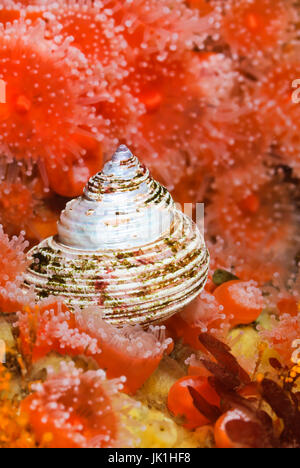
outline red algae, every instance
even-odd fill
[[[299,409],[299,402],[296,397],[295,391],[299,377],[299,366],[283,367],[277,359],[270,358],[269,363],[275,373],[275,379],[281,380],[281,384],[262,374],[258,374],[256,380],[252,382],[248,374],[240,365],[234,356],[230,353],[230,348],[208,334],[200,334],[199,339],[214,359],[201,358],[201,364],[209,373],[208,381],[220,397],[222,404],[219,408],[209,403],[208,399],[204,398],[198,390],[192,386],[188,387],[195,408],[214,425],[214,433],[216,448],[277,448],[298,447],[300,442],[299,423],[300,414]]]

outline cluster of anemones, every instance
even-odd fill
[[[11,375],[2,364],[0,370],[0,448],[100,448],[130,446],[134,445],[135,439],[130,430],[131,418],[129,412],[139,405],[123,401],[120,393],[122,389],[125,378],[107,380],[104,370],[84,371],[75,367],[73,363],[62,363],[58,372],[48,367],[48,377],[44,383],[36,383],[30,387],[30,394],[20,402],[9,397]]]
[[[147,332],[140,327],[125,327],[118,329],[107,323],[102,319],[97,308],[89,308],[71,313],[61,300],[53,298],[48,298],[35,305],[25,306],[20,314],[16,325],[20,331],[20,342],[22,353],[26,360],[33,363],[53,352],[66,356],[92,358],[100,368],[105,368],[109,378],[125,376],[124,390],[128,393],[135,393],[159,365],[165,351],[172,351],[172,338],[166,338],[165,326],[150,327]]]
[[[229,348],[213,336],[226,340],[227,332],[237,325],[244,326],[255,323],[261,336],[261,349],[265,349],[263,342],[269,343],[281,361],[275,367],[284,386],[283,392],[292,391],[300,374],[298,358],[299,325],[298,294],[278,292],[269,329],[259,324],[259,318],[266,303],[257,282],[240,280],[227,270],[216,270],[201,295],[189,306],[161,326],[150,326],[147,331],[138,326],[117,328],[104,321],[96,306],[71,311],[60,298],[55,297],[39,300],[30,292],[24,295],[21,288],[22,274],[27,264],[24,249],[27,245],[22,237],[10,239],[1,231],[1,247],[6,259],[2,264],[0,299],[1,312],[17,317],[14,323],[18,346],[16,361],[22,370],[24,384],[22,401],[15,401],[9,393],[11,376],[3,365],[0,369],[0,423],[5,434],[0,441],[0,447],[39,447],[43,448],[108,447],[136,445],[136,421],[132,416],[137,409],[135,400],[123,394],[134,396],[155,372],[164,356],[173,351],[173,339],[198,355],[186,360],[187,374],[171,386],[168,393],[167,405],[171,414],[180,418],[184,427],[193,430],[213,423],[216,445],[220,447],[250,446],[264,443],[266,426],[257,416],[255,404],[249,406],[246,399],[257,400],[271,398],[271,392],[265,393],[258,373],[260,354],[257,363],[251,363],[247,372],[240,368],[235,358],[229,354]],[[284,431],[279,439],[270,439],[266,444],[278,446],[292,443],[290,438],[295,437],[294,444],[300,444],[294,425],[287,441]],[[248,426],[242,436],[227,427],[227,417],[238,427],[242,422]],[[35,377],[34,366],[48,371],[39,375],[40,382],[28,385]],[[248,432],[254,422],[261,427],[254,440]],[[61,363],[60,369],[52,370],[46,365],[57,357]],[[257,381],[253,383],[247,374],[255,364]],[[296,421],[284,420],[284,424],[296,424],[299,417],[295,407]],[[275,391],[282,392],[278,385],[264,379],[264,385],[277,385]],[[214,361],[209,361],[207,351],[214,356]],[[228,402],[232,408],[228,414]]]
[[[34,432],[37,442],[48,448],[100,448],[130,446],[133,440],[128,436],[129,432],[122,420],[122,404],[119,397],[119,393],[123,386],[123,379],[106,380],[105,372],[101,370],[84,372],[71,364],[62,364],[59,374],[48,369],[48,378],[44,384],[37,384],[32,388],[33,393],[22,401],[21,411],[28,416],[29,423]],[[123,407],[124,417],[128,408],[124,402]],[[127,416],[127,426],[129,426],[129,417]]]
[[[13,402],[0,407],[0,422],[17,434],[13,445],[103,447],[126,443],[118,413],[120,382],[112,379],[122,378],[122,392],[134,395],[158,367],[164,354],[172,351],[172,338],[197,351],[206,352],[199,335],[208,333],[224,340],[232,327],[252,324],[287,367],[290,363],[293,347],[299,336],[299,248],[300,106],[292,98],[294,80],[300,78],[299,56],[299,7],[291,0],[39,0],[3,0],[0,9],[0,81],[5,84],[5,103],[0,103],[0,221],[5,229],[0,231],[0,309],[2,313],[19,314],[16,329],[21,354],[27,368],[53,353],[92,364],[96,369],[106,368],[107,379],[100,371],[82,372],[68,366],[33,389],[20,408]],[[176,201],[183,203],[207,202],[206,235],[212,259],[210,275],[205,291],[187,308],[164,325],[145,331],[139,327],[116,329],[102,320],[93,308],[73,313],[56,297],[36,302],[33,293],[24,294],[20,286],[26,263],[24,252],[28,245],[55,233],[57,215],[67,199],[79,195],[89,177],[100,169],[119,142],[127,143],[150,168],[155,176],[171,190]],[[222,415],[219,399],[233,403],[221,387],[211,387],[204,372],[195,364],[192,371],[198,376],[182,380],[169,394],[168,409],[176,416],[185,416],[185,426],[190,429],[212,422],[216,423],[216,439],[219,446],[244,446],[243,440],[233,443],[238,427],[264,435],[265,427],[255,410],[239,399],[243,415],[235,413],[236,408]],[[264,306],[273,312],[267,329],[258,321]],[[231,388],[231,399],[237,388],[246,391],[248,381],[244,374]],[[229,369],[221,362],[222,376],[231,379],[235,364]],[[220,369],[205,362],[211,374],[218,373]],[[191,385],[198,394],[186,394]],[[186,402],[186,407],[180,407],[179,398]],[[215,360],[223,360],[220,351]],[[267,447],[276,442],[268,439]],[[4,447],[10,443],[0,439]]]
[[[285,248],[290,239],[298,239],[298,218],[294,209],[298,194],[294,191],[295,180],[299,173],[299,149],[298,126],[300,107],[292,101],[292,82],[298,78],[297,6],[291,1],[196,0],[98,1],[87,0],[21,1],[6,0],[0,10],[1,36],[0,48],[1,78],[6,84],[6,103],[0,107],[1,153],[1,170],[5,185],[0,193],[0,220],[11,235],[25,229],[29,240],[40,239],[55,232],[56,206],[60,206],[61,198],[79,195],[90,175],[100,170],[104,161],[119,142],[125,142],[133,148],[158,178],[172,190],[180,203],[208,200],[209,215],[207,226],[208,236],[217,240],[215,261],[221,266],[231,256],[237,275],[247,279],[271,279],[278,273],[286,275],[294,261],[296,251]],[[255,274],[266,266],[267,274]],[[23,215],[16,217],[15,205]]]

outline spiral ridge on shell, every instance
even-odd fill
[[[25,276],[24,289],[33,286],[38,297],[61,296],[71,308],[95,305],[105,320],[115,325],[137,324],[146,325],[163,321],[193,300],[204,287],[208,275],[209,255],[203,237],[195,223],[187,216],[177,209],[169,192],[157,182],[151,178],[149,172],[125,146],[121,145],[102,171],[90,179],[82,196],[69,202],[63,211],[58,226],[58,235],[44,240],[29,252],[30,265]]]

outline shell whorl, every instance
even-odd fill
[[[38,296],[58,295],[64,298],[71,308],[77,306],[97,305],[104,319],[115,325],[136,324],[147,325],[164,320],[195,298],[203,288],[208,275],[209,255],[202,236],[193,221],[177,209],[168,191],[149,176],[149,172],[125,146],[120,146],[110,162],[105,165],[102,171],[90,179],[82,196],[69,202],[62,213],[58,226],[58,235],[45,240],[29,252],[30,265],[25,276],[24,288],[28,288],[33,285]]]
[[[113,156],[111,161],[105,165],[103,171],[97,174],[89,180],[82,197],[73,200],[67,204],[66,209],[62,212],[58,227],[58,234],[60,242],[67,246],[86,250],[95,249],[118,249],[141,246],[154,241],[161,236],[163,232],[168,231],[173,220],[174,203],[169,193],[157,182],[150,178],[149,172],[127,148],[122,145]]]

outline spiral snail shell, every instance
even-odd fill
[[[24,288],[33,287],[38,297],[46,297],[50,295],[60,295],[71,308],[97,304],[104,319],[115,325],[136,324],[147,325],[164,320],[194,299],[203,288],[207,278],[209,262],[209,255],[202,236],[193,221],[177,209],[169,192],[157,182],[150,177],[149,172],[125,146],[121,145],[103,170],[90,179],[82,196],[67,203],[58,223],[58,235],[44,240],[29,252],[30,265],[25,275]]]

